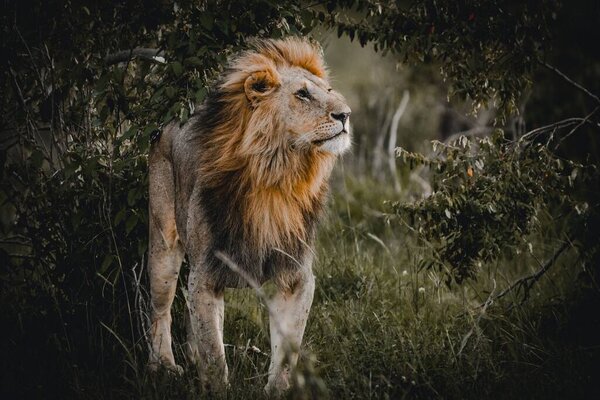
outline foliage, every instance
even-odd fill
[[[385,53],[391,50],[404,64],[438,63],[442,75],[451,85],[450,95],[472,99],[477,106],[496,103],[499,109],[509,114],[516,111],[521,94],[530,85],[532,71],[544,56],[543,50],[547,47],[552,25],[558,11],[558,3],[554,1],[523,2],[499,0],[453,1],[380,2],[376,0],[340,1],[347,8],[355,11],[354,15],[332,13],[320,15],[321,20],[338,30],[338,35],[346,34],[352,39],[357,38],[362,45],[370,42]],[[333,2],[329,2],[329,9],[333,10]]]
[[[567,231],[565,240],[582,240],[589,237],[594,226],[592,219],[597,217],[597,204],[588,205],[574,187],[592,187],[600,182],[596,165],[585,165],[556,156],[542,143],[526,136],[515,142],[505,140],[504,133],[499,129],[493,136],[473,140],[463,136],[448,144],[433,142],[434,153],[428,157],[399,149],[399,156],[412,167],[423,164],[432,168],[434,192],[430,197],[414,203],[394,203],[394,210],[409,225],[416,227],[418,235],[433,245],[431,256],[422,260],[422,267],[434,267],[446,272],[459,283],[466,278],[475,278],[482,265],[501,256],[504,250],[515,248],[533,250],[527,241],[531,232],[541,228],[537,214],[549,213],[560,218],[571,218],[572,228]],[[599,251],[594,245],[586,249],[589,254]]]
[[[465,278],[476,278],[481,275],[482,268],[505,254],[535,253],[529,238],[541,230],[560,226],[564,234],[563,240],[580,250],[580,256],[573,263],[598,272],[600,256],[597,240],[600,215],[600,202],[595,188],[600,186],[598,167],[599,99],[597,95],[599,58],[597,52],[590,49],[585,36],[598,30],[594,22],[600,11],[597,4],[585,0],[555,8],[537,4],[496,4],[501,11],[493,17],[493,22],[520,7],[542,7],[512,18],[515,26],[507,20],[504,28],[488,26],[497,38],[510,48],[513,56],[529,46],[534,46],[521,55],[524,61],[508,61],[508,65],[530,66],[520,72],[511,69],[509,81],[516,82],[513,78],[519,76],[535,80],[535,85],[520,98],[515,98],[522,115],[513,115],[510,121],[499,130],[490,138],[478,139],[475,131],[465,131],[465,135],[449,143],[435,143],[431,155],[413,154],[400,149],[398,154],[410,169],[419,165],[429,166],[435,194],[414,204],[395,203],[396,216],[413,227],[420,238],[431,247],[432,253],[422,260],[421,267],[435,267],[447,273],[447,281],[463,282]],[[523,40],[513,41],[524,26],[540,27]],[[490,69],[507,67],[503,60],[498,59]],[[578,38],[573,32],[572,20],[579,21],[575,32],[583,34]],[[525,133],[525,122],[538,127]],[[543,68],[522,73],[537,63]],[[495,39],[482,32],[483,41]],[[548,40],[545,46],[537,47],[540,40]],[[476,47],[484,52],[485,45],[481,43]],[[498,106],[503,108],[507,102],[501,101]],[[479,89],[487,87],[479,81]],[[492,21],[492,15],[488,15],[486,21]],[[559,70],[547,62],[558,65]],[[487,6],[482,4],[484,15]],[[581,45],[573,46],[578,39]],[[547,264],[537,261],[540,267]]]

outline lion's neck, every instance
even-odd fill
[[[274,163],[273,159],[252,160],[248,163],[244,171],[250,184],[250,188],[243,206],[242,214],[247,232],[257,243],[262,248],[283,247],[292,240],[297,239],[307,241],[309,236],[313,219],[317,217],[323,206],[328,186],[327,182],[334,164],[334,156],[314,152],[300,155],[293,155],[283,164]],[[273,176],[265,173],[270,170]]]

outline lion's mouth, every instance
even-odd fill
[[[328,141],[332,140],[341,135],[347,133],[346,129],[344,129],[339,132],[331,136],[326,138],[313,141],[314,144],[319,145],[320,145]]]

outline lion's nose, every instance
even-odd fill
[[[344,123],[348,120],[350,113],[351,112],[342,112],[340,113],[332,113],[330,114],[333,119],[341,121],[344,126],[346,124]]]

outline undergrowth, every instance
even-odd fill
[[[409,230],[391,222],[383,200],[392,196],[372,181],[346,178],[337,187],[318,237],[316,265],[317,290],[306,332],[295,388],[288,394],[288,398],[337,398],[341,399],[392,398],[586,398],[599,393],[596,366],[600,358],[600,318],[596,312],[600,297],[593,283],[593,274],[574,264],[576,250],[570,248],[532,289],[524,303],[516,291],[495,302],[487,301],[519,277],[532,273],[559,246],[558,232],[543,230],[530,237],[534,251],[483,265],[477,279],[460,286],[448,286],[435,270],[418,270],[419,262],[428,251]],[[185,337],[182,314],[183,292],[180,287],[176,300],[173,325],[176,357],[187,371],[180,378],[164,373],[152,376],[146,369],[147,350],[145,340],[133,332],[145,316],[135,309],[119,309],[119,319],[129,319],[133,330],[129,336],[106,321],[94,320],[94,304],[87,304],[88,312],[66,321],[59,308],[50,306],[40,297],[38,307],[45,307],[45,315],[21,313],[8,329],[10,341],[4,343],[2,391],[11,398],[150,398],[214,398],[201,391],[195,368],[184,361],[183,344]],[[226,291],[225,343],[232,384],[225,396],[229,399],[262,398],[269,358],[267,312],[250,289]],[[142,271],[138,296],[145,298],[145,276]],[[185,272],[179,286],[185,287]]]

